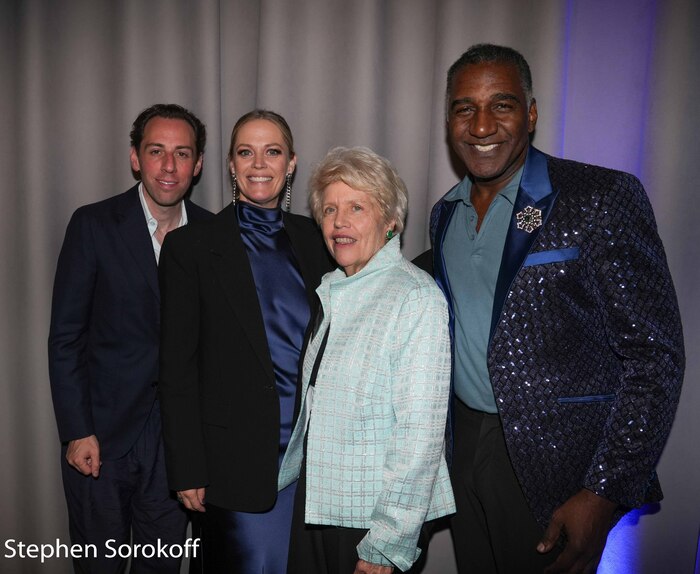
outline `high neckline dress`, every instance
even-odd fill
[[[281,463],[291,435],[296,394],[298,366],[304,335],[310,316],[310,310],[305,285],[288,236],[284,228],[282,209],[266,209],[240,201],[236,207],[242,240],[246,249],[256,288],[272,362],[280,405],[280,428],[279,459]],[[265,512],[250,513],[217,509],[217,545],[225,544],[227,549],[217,548],[216,553],[226,552],[226,567],[239,574],[284,574],[286,570],[292,512],[296,482],[281,491],[273,508]],[[206,551],[204,557],[205,572],[206,565]]]

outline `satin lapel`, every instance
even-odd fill
[[[149,234],[144,212],[138,196],[138,186],[136,186],[121,197],[121,200],[116,207],[115,212],[117,223],[117,230],[141,273],[158,300],[160,300],[160,295],[157,272],[157,266],[151,238]]]
[[[442,201],[442,203],[435,227],[435,234],[433,246],[433,255],[434,277],[436,282],[446,296],[448,302],[451,307],[452,301],[451,291],[447,274],[443,251],[443,245],[446,232],[454,212],[456,205],[456,201]],[[453,314],[450,312],[450,326],[452,331]]]
[[[495,291],[490,336],[491,340],[501,313],[505,299],[515,277],[522,265],[541,229],[546,223],[557,195],[557,190],[553,190],[549,179],[546,155],[533,147],[530,147],[518,192],[516,198],[506,240]],[[530,233],[517,228],[517,214],[529,206],[542,210],[542,225]]]
[[[443,247],[446,232],[456,207],[457,201],[447,201],[442,200],[436,224],[430,227],[434,229],[433,246],[433,267],[434,279],[445,295],[450,310],[448,327],[450,332],[451,352],[454,357],[455,321],[452,296],[444,258]],[[451,385],[450,400],[448,405],[445,453],[448,465],[452,465],[454,438],[453,434],[454,430],[453,420],[454,396],[453,388],[454,382],[454,361],[452,361],[451,370]]]
[[[259,304],[258,296],[246,250],[240,235],[240,230],[235,213],[235,207],[231,204],[218,215],[213,225],[214,234],[210,250],[213,272],[224,293],[226,299],[233,310],[272,384],[275,380],[263,319]]]

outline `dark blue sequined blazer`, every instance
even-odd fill
[[[649,201],[640,182],[630,174],[550,157],[530,146],[508,233],[497,282],[488,353],[488,367],[513,467],[534,515],[545,526],[555,508],[583,487],[629,508],[660,500],[662,495],[654,468],[669,433],[679,398],[684,368],[682,329],[675,292]],[[434,206],[430,224],[435,278],[447,297],[460,286],[449,284],[441,245],[455,204],[441,200]]]

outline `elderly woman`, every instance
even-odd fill
[[[444,439],[450,380],[450,349],[446,300],[430,277],[402,257],[398,234],[402,231],[407,208],[406,187],[390,163],[367,148],[335,148],[318,166],[310,179],[310,205],[313,216],[319,224],[327,247],[341,268],[326,275],[317,291],[322,306],[303,360],[300,413],[279,475],[279,486],[284,489],[301,475],[296,495],[288,571],[292,574],[390,573],[396,568],[406,572],[419,556],[418,539],[423,522],[454,512],[454,502],[444,455]]]
[[[162,403],[164,443],[169,484],[187,509],[197,512],[201,527],[203,571],[218,574],[281,574],[285,572],[295,484],[277,493],[278,467],[291,433],[297,385],[298,362],[315,292],[323,274],[332,267],[318,230],[310,219],[280,210],[280,201],[283,194],[288,211],[292,176],[296,162],[291,131],[283,117],[271,111],[255,110],[242,116],[233,127],[228,161],[233,187],[233,203],[203,225],[190,225],[167,235],[160,259],[162,310],[162,332],[159,395]]]

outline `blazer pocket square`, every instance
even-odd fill
[[[575,247],[537,252],[528,254],[523,266],[532,266],[578,259],[580,250],[578,246]]]

